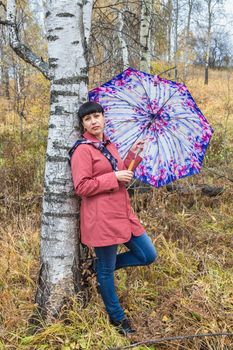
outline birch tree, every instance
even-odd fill
[[[129,56],[128,47],[126,41],[122,32],[123,31],[124,23],[124,19],[123,15],[124,11],[125,10],[121,9],[118,12],[118,35],[121,51],[122,53],[123,69],[124,70],[129,67]]]
[[[193,6],[194,0],[188,0],[187,4],[188,6],[187,24],[186,27],[185,40],[184,57],[184,77],[185,81],[187,79],[188,69],[188,62],[189,44],[190,34],[191,18]]]
[[[173,8],[173,4],[172,0],[168,0],[166,7],[167,11],[167,30],[167,61],[170,65],[171,61],[171,45],[172,27],[172,22]]]
[[[35,67],[47,78],[51,80],[51,103],[45,173],[42,220],[41,229],[41,245],[39,283],[36,299],[40,312],[47,320],[52,320],[59,312],[65,300],[80,290],[80,279],[78,271],[79,260],[78,221],[79,208],[77,200],[74,195],[71,173],[67,158],[67,151],[79,135],[76,113],[79,104],[87,99],[87,66],[86,47],[90,32],[91,20],[92,0],[87,1],[51,0],[46,2],[45,20],[48,45],[48,53],[49,63],[45,62],[21,42],[17,34],[16,15],[16,5],[15,0],[7,0],[7,18],[4,22],[8,26],[10,46],[21,58]]]
[[[140,70],[147,72],[150,72],[150,67],[151,45],[151,16],[153,5],[153,0],[142,0],[141,3],[141,13],[140,34]]]
[[[7,63],[5,59],[5,42],[3,39],[3,34],[2,37],[0,40],[0,62],[1,60],[0,67],[0,79],[2,87],[2,91],[4,95],[8,98],[10,97],[10,91],[9,72],[9,68]]]
[[[208,84],[209,74],[208,76],[209,68],[209,62],[210,50],[211,38],[212,20],[212,0],[207,0],[208,15],[208,19],[207,36],[206,46],[205,69],[205,77],[204,84]]]
[[[223,5],[224,1],[225,0],[204,0],[204,1],[207,6],[207,23],[206,38],[206,42],[205,63],[205,75],[204,84],[208,84],[209,78],[209,70],[210,56],[211,42],[213,31],[213,26],[216,25],[215,20],[215,19],[221,17],[219,16],[221,11],[221,10],[219,5]]]
[[[45,181],[41,235],[41,260],[40,283],[37,295],[37,303],[52,316],[57,314],[65,299],[70,297],[80,290],[80,277],[78,273],[79,260],[78,243],[78,204],[74,194],[70,168],[67,161],[67,150],[77,138],[78,134],[73,132],[74,128],[78,129],[76,113],[79,103],[86,101],[87,97],[87,66],[86,47],[90,32],[92,1],[88,1],[84,4],[82,0],[74,2],[61,0],[47,2],[46,15],[46,28],[48,35],[48,54],[50,62],[50,73],[52,77],[51,92],[51,112],[50,116],[48,144],[46,158]]]
[[[178,29],[179,11],[179,0],[175,0],[175,15],[174,32],[174,63],[176,68],[175,69],[175,79],[177,79],[177,62],[178,44]]]

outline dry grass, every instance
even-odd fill
[[[146,267],[118,271],[116,276],[117,286],[121,302],[138,331],[130,340],[122,338],[109,324],[100,297],[95,290],[95,281],[92,280],[92,299],[84,310],[76,298],[68,309],[64,309],[61,319],[51,325],[44,325],[41,320],[41,329],[34,333],[28,321],[33,310],[39,260],[39,231],[41,183],[37,182],[37,188],[32,183],[29,192],[21,190],[18,202],[14,203],[12,184],[14,180],[5,168],[5,184],[10,187],[3,189],[8,196],[0,203],[3,222],[0,233],[0,301],[0,349],[60,349],[64,350],[77,349],[102,349],[129,344],[129,341],[139,341],[175,335],[184,335],[209,332],[233,332],[233,198],[232,182],[223,177],[217,176],[204,169],[200,175],[179,182],[187,186],[206,183],[224,187],[224,193],[216,197],[208,197],[194,191],[187,194],[168,192],[165,188],[155,189],[145,194],[135,195],[133,202],[134,207],[156,246],[160,257],[156,264]],[[233,166],[231,157],[233,149],[232,136],[233,121],[232,117],[233,89],[233,82],[228,79],[228,72],[210,72],[210,85],[204,86],[200,75],[194,76],[187,84],[200,107],[216,130],[204,166],[214,168],[226,176],[233,178]],[[233,350],[233,338],[219,337],[174,342],[153,346],[141,346],[134,349],[199,350]],[[18,163],[18,184],[24,184],[25,167],[20,174],[20,162]],[[6,132],[7,121],[5,121],[4,132]],[[3,209],[3,203],[7,203],[7,208]]]

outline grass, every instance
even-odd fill
[[[10,127],[8,131],[6,118],[1,138],[6,142],[9,132],[16,145],[10,150],[2,149],[0,176],[6,196],[1,199],[1,211],[2,225],[0,229],[0,301],[0,349],[60,349],[65,350],[76,349],[95,350],[123,346],[133,342],[170,336],[215,332],[233,332],[233,242],[232,238],[233,216],[233,192],[232,183],[226,177],[233,178],[232,154],[233,150],[232,136],[233,122],[232,116],[233,82],[228,79],[229,72],[211,72],[209,86],[203,86],[200,75],[194,76],[187,84],[199,106],[213,126],[215,130],[202,173],[192,178],[184,179],[178,182],[190,187],[189,193],[168,192],[166,188],[154,189],[144,194],[135,194],[133,206],[155,244],[159,255],[157,263],[150,266],[121,270],[116,273],[116,282],[121,303],[138,331],[131,339],[122,338],[109,324],[100,297],[96,291],[95,280],[91,280],[91,299],[85,309],[78,298],[74,298],[62,311],[61,318],[52,324],[45,324],[40,320],[41,328],[36,330],[29,323],[29,319],[34,309],[34,297],[36,289],[39,264],[39,240],[40,208],[42,185],[42,171],[32,173],[33,167],[29,153],[36,155],[35,124],[30,123],[28,135],[25,127],[24,146],[14,138],[13,119],[9,119]],[[233,350],[233,338],[217,337],[171,342],[154,346],[139,346],[134,349],[161,350],[179,349],[194,350]],[[207,197],[192,189],[194,184],[210,184],[224,188],[224,193],[216,197]],[[42,126],[38,139],[41,168],[43,164],[41,155],[44,151],[45,130]],[[17,169],[18,186],[14,186],[15,181],[11,169]],[[208,168],[215,169],[225,177],[221,177],[209,172]],[[29,176],[28,188],[25,184],[25,177]],[[13,153],[15,162],[10,157]]]

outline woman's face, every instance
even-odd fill
[[[82,119],[84,130],[88,132],[97,138],[101,140],[102,140],[105,123],[105,121],[103,113],[99,112],[95,112],[85,116]]]

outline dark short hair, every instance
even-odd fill
[[[84,116],[94,113],[104,113],[104,111],[103,107],[99,104],[95,102],[91,101],[88,101],[81,105],[79,109],[77,115],[78,113],[79,120],[81,121]]]
[[[84,130],[82,120],[84,116],[94,113],[104,113],[104,111],[103,107],[99,104],[95,102],[91,101],[90,101],[83,103],[80,107],[77,113],[77,114],[79,121],[79,126],[81,134],[81,136],[84,132]]]

